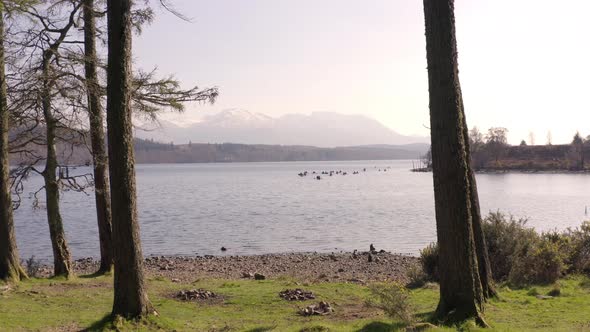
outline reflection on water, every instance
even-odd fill
[[[220,254],[221,245],[229,248],[226,254],[255,254],[292,251],[326,251],[365,249],[373,242],[378,249],[415,254],[436,237],[431,173],[410,173],[411,161],[362,161],[358,162],[324,162],[137,165],[137,176],[141,230],[145,255],[161,255]],[[590,202],[586,189],[590,186],[590,176],[581,174],[480,174],[477,178],[483,212],[499,210],[530,217],[529,225],[541,230],[558,229],[579,225],[585,218],[584,209]],[[62,210],[67,234],[73,255],[77,257],[98,256],[98,239],[93,195],[67,192],[62,195]],[[29,200],[16,213],[17,239],[22,257],[50,258],[52,254],[44,210],[32,210]],[[345,170],[349,175],[322,176],[320,182],[310,175],[301,178],[297,174],[306,171]],[[41,179],[31,179],[30,190]],[[357,176],[351,173],[356,170],[362,171]]]

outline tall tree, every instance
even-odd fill
[[[585,170],[584,149],[584,140],[578,131],[576,133],[573,138],[571,145],[572,145],[574,154],[577,155],[578,163],[577,168],[581,170]]]
[[[501,127],[493,127],[488,129],[488,133],[486,136],[486,141],[485,148],[491,155],[494,159],[497,166],[498,165],[500,157],[502,157],[505,153],[507,151],[508,145],[507,135],[508,129]]]
[[[104,273],[110,271],[113,263],[111,210],[110,201],[110,192],[108,182],[108,158],[105,143],[105,136],[101,100],[101,89],[99,85],[97,74],[98,57],[96,47],[96,20],[95,15],[94,0],[83,0],[84,32],[84,44],[85,54],[84,58],[85,66],[85,78],[86,82],[88,115],[90,124],[89,128],[92,148],[96,208],[99,236],[101,261],[98,273]]]
[[[4,12],[3,3],[0,3],[0,280],[18,281],[27,276],[21,266],[15,238],[12,204],[10,190],[8,150],[9,111],[7,103],[7,87],[5,69],[4,42]]]
[[[457,51],[455,31],[454,0],[424,0],[424,6],[429,87],[433,173],[438,244],[440,249],[439,254],[440,299],[436,312],[436,318],[443,321],[451,322],[474,318],[481,325],[486,325],[482,313],[485,299],[480,276],[473,221],[474,215],[478,213],[473,206],[476,191],[473,174],[469,162],[468,130],[466,125],[458,73]]]
[[[40,95],[42,110],[45,123],[46,139],[46,153],[45,168],[42,173],[45,184],[46,207],[54,258],[54,274],[68,277],[73,274],[70,251],[67,244],[59,202],[60,198],[59,178],[57,174],[58,168],[58,162],[56,144],[59,121],[54,114],[54,106],[52,102],[57,76],[54,71],[54,61],[58,56],[60,47],[65,40],[75,23],[75,19],[80,6],[79,4],[73,4],[67,20],[61,29],[51,28],[44,17],[34,14],[44,26],[47,33],[53,33],[57,35],[42,52],[41,73],[42,85]]]
[[[108,33],[107,107],[107,123],[110,182],[112,191],[111,197],[112,213],[114,265],[114,294],[113,314],[125,317],[137,317],[147,315],[154,311],[148,297],[144,279],[143,261],[136,203],[136,193],[131,105],[132,73],[131,69],[132,21],[131,0],[107,0]]]
[[[472,156],[472,148],[470,142],[470,135],[467,124],[462,96],[462,93],[459,86],[460,111],[463,127],[463,136],[465,148],[469,181],[468,186],[469,190],[471,214],[471,219],[478,263],[478,268],[484,300],[497,295],[494,285],[492,271],[488,253],[487,245],[483,231],[482,220],[477,187],[475,173],[471,164]]]

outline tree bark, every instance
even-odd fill
[[[83,10],[84,18],[85,71],[88,101],[88,109],[94,170],[95,200],[99,235],[101,262],[98,273],[105,273],[110,271],[113,263],[112,242],[112,230],[110,197],[110,193],[107,170],[108,164],[108,158],[105,143],[105,136],[101,103],[100,98],[100,89],[97,76],[97,66],[98,60],[96,48],[96,34],[94,0],[84,0]]]
[[[112,191],[111,196],[113,234],[114,270],[114,301],[112,315],[130,318],[152,314],[154,310],[148,298],[144,278],[143,261],[136,203],[136,191],[131,110],[131,48],[132,44],[131,17],[131,0],[107,0],[108,28],[108,61],[107,84],[107,121],[110,182]]]
[[[4,41],[4,31],[3,12],[0,6],[0,280],[16,282],[28,277],[21,266],[15,238],[13,215],[12,202],[10,191],[8,141],[9,117],[9,112],[7,102],[7,88],[5,70]]]
[[[471,209],[472,223],[479,273],[484,300],[493,297],[497,295],[494,285],[492,272],[488,252],[487,245],[483,231],[482,224],[482,220],[476,181],[475,173],[471,165],[471,149],[469,141],[469,132],[466,120],[462,97],[460,94],[461,112],[463,120],[463,135],[466,153],[466,159],[468,164],[469,189]]]
[[[458,73],[457,52],[455,32],[454,0],[424,0],[430,107],[431,137],[435,207],[439,255],[440,299],[435,315],[437,319],[446,322],[454,322],[474,318],[481,325],[486,325],[482,315],[484,298],[479,274],[478,261],[472,221],[472,186],[471,181],[472,175],[469,162],[466,132]]]
[[[60,196],[58,180],[56,175],[58,166],[56,148],[56,131],[57,121],[52,114],[50,90],[51,92],[50,63],[52,55],[52,49],[44,51],[42,67],[43,73],[42,107],[46,128],[46,164],[43,173],[46,198],[46,208],[54,258],[54,275],[69,277],[73,275],[71,263],[71,257],[67,243],[62,220],[59,204]]]

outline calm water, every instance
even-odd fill
[[[322,162],[138,165],[137,176],[141,230],[145,255],[162,255],[219,254],[221,245],[229,248],[227,254],[254,254],[295,251],[325,251],[367,249],[371,242],[379,249],[413,254],[435,239],[434,209],[431,173],[410,173],[411,161],[363,161],[359,162]],[[519,216],[529,216],[529,225],[541,230],[578,226],[585,218],[585,205],[590,206],[590,176],[581,174],[482,174],[477,176],[482,212],[501,210]],[[62,209],[68,240],[74,257],[98,256],[98,240],[93,194],[67,192],[62,194]],[[25,201],[15,215],[17,238],[22,257],[52,258],[45,210],[32,210],[30,201]],[[350,175],[323,176],[320,182],[310,176],[302,178],[296,174],[305,171],[346,170]],[[39,178],[30,180],[29,191],[41,182]],[[368,170],[357,175],[350,173],[364,168]]]

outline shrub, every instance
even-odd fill
[[[393,319],[398,319],[407,325],[410,325],[414,320],[413,308],[410,303],[410,296],[409,292],[405,287],[398,283],[381,283],[368,286],[371,293],[371,298],[367,301],[367,305],[383,310],[387,316]]]
[[[569,229],[562,235],[568,239],[567,247],[563,245],[562,251],[566,253],[566,262],[569,266],[570,272],[578,272],[587,274],[590,273],[590,222],[586,220],[579,228],[573,229]]]
[[[431,281],[439,281],[438,270],[438,247],[437,243],[432,243],[420,251],[420,256],[419,260],[422,267],[423,272],[426,274],[427,278]]]
[[[26,272],[29,277],[38,277],[40,273],[42,266],[41,261],[36,259],[34,255],[25,261],[25,266]]]
[[[532,243],[527,243],[519,247],[518,251],[513,258],[513,265],[510,271],[509,278],[510,283],[517,286],[522,286],[530,284],[546,284],[555,282],[561,276],[565,266],[564,265],[562,255],[559,251],[559,246],[555,243],[539,238]]]
[[[406,275],[409,280],[407,287],[411,288],[415,288],[422,287],[428,281],[429,277],[424,271],[422,266],[419,264],[412,264],[407,270]]]
[[[511,215],[507,217],[503,214],[499,212],[492,212],[482,221],[482,227],[488,250],[488,254],[492,270],[493,279],[497,281],[502,281],[508,278],[512,268],[516,253],[519,247],[526,247],[538,239],[538,234],[532,229],[526,227],[527,219],[516,219]]]
[[[565,232],[548,232],[540,235],[531,228],[526,227],[527,219],[516,219],[512,215],[507,216],[499,212],[495,212],[488,215],[482,222],[482,227],[487,246],[493,277],[497,281],[503,281],[508,280],[512,285],[521,286],[538,283],[545,284],[554,282],[566,272],[590,272],[590,222],[583,223],[580,228],[569,229]],[[438,281],[438,246],[434,243],[420,251],[420,260],[423,270],[431,281]]]

